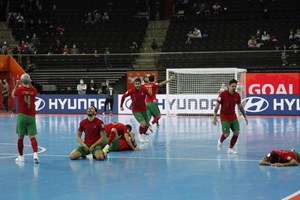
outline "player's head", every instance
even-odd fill
[[[234,79],[232,79],[229,81],[228,90],[229,88],[229,92],[235,92],[237,85],[238,81]]]
[[[126,124],[126,127],[129,133],[130,132],[132,131],[132,126],[128,124]]]
[[[268,157],[268,161],[271,163],[279,163],[280,159],[280,158],[279,154],[275,152],[271,152],[267,157]]]
[[[151,75],[148,74],[143,77],[143,81],[147,83],[148,81],[149,83],[149,76]]]
[[[21,82],[26,85],[28,85],[31,81],[29,74],[25,74],[27,73],[23,74],[22,74],[21,78]]]
[[[149,81],[152,82],[154,82],[155,78],[155,76],[154,75],[150,75],[149,77]]]
[[[90,106],[87,110],[87,115],[90,117],[96,116],[97,112],[97,108],[94,106]]]
[[[141,89],[140,88],[141,83],[141,79],[140,78],[136,78],[134,81],[134,85],[137,90]]]

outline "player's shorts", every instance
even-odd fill
[[[149,122],[149,118],[147,112],[134,112],[133,114],[137,121],[140,122],[144,121],[148,123]]]
[[[159,115],[160,115],[160,111],[157,105],[157,103],[153,102],[148,103],[146,104],[147,108],[147,114],[150,116],[151,115],[155,117]]]
[[[81,156],[85,156],[89,154],[90,153],[86,153],[85,148],[82,146],[78,146],[76,150],[80,152]],[[93,156],[95,152],[99,150],[101,150],[104,148],[100,145],[99,145],[95,146],[95,147],[92,152],[90,152]],[[88,144],[86,145],[89,147],[92,145]]]
[[[240,128],[238,120],[234,120],[232,121],[221,121],[222,127],[222,133],[225,134],[229,134],[231,129],[234,132],[240,131]]]
[[[294,150],[293,152],[296,154],[298,162],[300,162],[300,154]]]
[[[109,147],[109,151],[119,151],[119,147],[120,145],[119,144],[119,140],[121,139],[115,139],[111,144]]]
[[[27,115],[22,113],[19,113],[17,119],[17,125],[16,130],[18,135],[22,137],[26,136],[24,135],[32,136],[37,135],[36,120],[34,116]]]

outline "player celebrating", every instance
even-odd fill
[[[147,96],[146,99],[147,112],[150,117],[153,116],[154,118],[151,123],[153,124],[157,123],[157,127],[159,127],[159,123],[158,122],[161,117],[161,114],[156,102],[156,96],[158,92],[158,88],[162,86],[175,79],[175,75],[172,75],[169,79],[164,81],[160,83],[155,83],[155,77],[152,75],[151,74],[148,78],[149,82],[147,82],[143,85],[148,89],[148,91],[152,96],[152,98],[151,98]]]
[[[122,111],[124,110],[123,105],[124,102],[126,97],[130,96],[132,101],[132,112],[134,116],[139,123],[140,124],[139,131],[139,138],[140,142],[147,142],[148,140],[146,136],[146,133],[148,129],[149,125],[149,119],[146,110],[146,106],[145,101],[146,95],[152,98],[148,91],[145,87],[141,86],[141,79],[137,77],[134,81],[134,88],[130,89],[125,93],[122,96],[120,104],[120,108]]]
[[[13,98],[17,97],[18,107],[17,129],[18,139],[17,143],[19,155],[15,162],[24,162],[25,160],[23,155],[24,143],[24,136],[28,135],[30,139],[32,148],[34,153],[33,154],[34,163],[39,163],[38,153],[37,152],[38,148],[38,144],[35,136],[37,133],[35,116],[36,114],[35,104],[35,100],[37,93],[37,89],[32,86],[30,76],[27,74],[23,74],[21,77],[21,86],[19,87],[20,82],[18,79],[12,93]]]
[[[239,133],[240,129],[239,124],[235,111],[235,107],[237,104],[240,111],[244,117],[247,125],[248,123],[247,117],[246,115],[243,107],[241,103],[241,99],[240,94],[236,92],[237,82],[235,79],[233,79],[229,81],[229,83],[228,90],[226,90],[220,93],[215,106],[213,120],[213,124],[216,125],[218,121],[217,118],[217,113],[219,109],[219,108],[221,104],[221,109],[220,116],[222,127],[222,134],[219,140],[218,139],[217,150],[219,151],[221,150],[223,141],[230,135],[230,128],[233,132],[233,135],[231,139],[229,148],[227,152],[229,154],[237,154],[237,153],[233,148],[238,138]]]
[[[128,124],[126,125],[122,123],[118,122],[112,122],[110,123],[105,125],[105,130],[108,135],[109,135],[108,142],[103,150],[106,154],[109,150],[114,151],[131,150],[138,151],[141,149],[137,147],[135,140],[135,136],[133,132],[132,131],[132,126]]]
[[[266,156],[260,160],[259,164],[262,165],[267,165],[279,167],[288,166],[297,166],[300,161],[300,154],[293,149],[291,150],[273,150]]]
[[[70,159],[72,160],[76,160],[87,155],[91,153],[92,154],[94,159],[99,160],[103,160],[107,157],[106,156],[102,149],[107,143],[107,138],[106,133],[104,129],[104,125],[103,121],[96,117],[97,110],[94,106],[90,106],[87,111],[87,113],[88,117],[80,122],[76,138],[80,145],[80,146],[73,150],[70,155]],[[83,141],[81,137],[83,132],[86,134]]]

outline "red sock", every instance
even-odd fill
[[[140,126],[139,129],[139,133],[142,134],[146,134],[146,133],[148,129],[148,127],[144,128]]]
[[[237,135],[233,135],[230,142],[230,148],[233,148],[238,138],[238,136]]]
[[[37,141],[35,137],[31,137],[30,140],[31,140],[31,144],[33,151],[33,152],[37,152],[38,150],[38,146]]]
[[[220,142],[222,143],[226,138],[223,133],[220,138]]]
[[[159,121],[160,117],[155,117],[152,121],[151,123],[154,124]]]
[[[22,157],[23,153],[23,147],[24,149],[23,139],[21,139],[19,138],[17,142],[17,144],[19,155],[21,155]]]
[[[115,132],[111,131],[109,135],[108,142],[107,144],[110,145],[114,139],[116,134]]]

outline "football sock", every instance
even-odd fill
[[[31,140],[31,144],[33,151],[33,152],[37,152],[38,150],[38,146],[37,141],[35,137],[31,137],[30,140]]]
[[[230,142],[230,148],[233,148],[238,138],[238,136],[234,135],[233,135]]]
[[[21,155],[22,157],[23,153],[23,147],[24,149],[23,139],[21,139],[19,138],[17,142],[18,149],[19,155]]]

